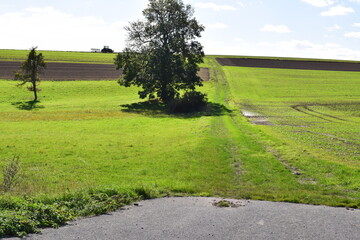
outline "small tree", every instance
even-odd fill
[[[118,81],[120,85],[127,87],[133,85],[142,87],[142,91],[138,91],[140,98],[153,98],[156,96],[166,103],[170,102],[175,98],[179,97],[181,90],[190,91],[194,91],[197,86],[202,86],[202,80],[196,75],[199,69],[198,64],[203,62],[204,53],[202,45],[195,39],[200,37],[204,27],[198,23],[196,19],[192,17],[194,11],[190,5],[186,5],[180,0],[149,0],[148,7],[142,12],[146,20],[129,23],[131,25],[125,28],[128,32],[127,46],[115,59],[116,69],[123,69],[123,74]]]
[[[36,48],[38,47],[32,47],[29,53],[27,60],[24,61],[21,66],[21,72],[16,72],[15,75],[15,80],[18,80],[23,81],[17,86],[22,86],[26,84],[27,83],[31,83],[31,85],[27,87],[29,91],[33,91],[34,95],[34,100],[32,101],[37,101],[38,98],[37,93],[41,89],[37,88],[37,86],[40,81],[38,75],[43,72],[43,71],[46,67],[42,53],[38,54],[36,52]]]

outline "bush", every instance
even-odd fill
[[[177,98],[170,102],[167,107],[167,111],[170,113],[188,113],[202,110],[207,104],[207,99],[206,94],[200,93],[202,92],[193,91],[189,91],[184,94],[181,98]]]

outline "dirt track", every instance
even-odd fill
[[[57,63],[51,62],[47,63],[47,67],[44,72],[41,76],[41,80],[71,81],[72,80],[110,80],[119,78],[121,71],[115,69],[115,66],[112,64],[93,64],[71,63]],[[14,71],[20,70],[19,69],[21,62],[4,61],[0,61],[0,79],[14,79]],[[200,77],[205,81],[209,80],[209,71],[205,68],[201,68],[199,74]]]
[[[244,58],[215,58],[222,66],[237,66],[248,67],[271,68],[295,69],[318,70],[343,71],[360,71],[360,63],[346,62],[340,62],[318,61],[312,61],[290,60],[280,60],[266,59]]]

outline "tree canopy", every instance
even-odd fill
[[[181,90],[190,91],[194,91],[197,86],[202,86],[202,81],[197,74],[199,68],[198,64],[203,62],[204,52],[201,44],[196,39],[200,37],[204,28],[193,16],[194,10],[190,5],[186,5],[180,0],[149,0],[148,7],[142,12],[145,19],[130,23],[126,28],[128,35],[127,44],[122,53],[119,53],[115,59],[115,64],[117,69],[122,69],[123,73],[118,81],[120,85],[128,87],[132,85],[143,87],[139,94],[140,98],[153,98],[157,97],[166,103],[179,96]]]
[[[18,80],[23,81],[17,86],[22,86],[26,84],[27,83],[31,83],[31,85],[27,87],[29,91],[33,91],[34,95],[34,101],[37,101],[38,98],[37,93],[41,89],[37,88],[37,86],[40,81],[39,74],[42,73],[46,66],[42,53],[38,54],[36,52],[36,48],[38,47],[35,47],[31,48],[27,59],[22,63],[21,68],[21,72],[16,72],[15,75],[15,80]]]

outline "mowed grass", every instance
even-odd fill
[[[313,148],[317,154],[326,156],[328,160],[333,160],[351,166],[360,167],[360,99],[360,73],[352,72],[339,72],[325,71],[246,68],[226,67],[225,71],[232,80],[230,88],[240,109],[244,111],[250,111],[269,119],[273,123],[272,130],[282,132],[292,139]]]
[[[23,110],[32,93],[15,87],[13,81],[1,81],[0,85],[3,92],[0,97],[1,144],[0,142],[1,166],[5,164],[4,160],[15,155],[20,157],[22,172],[21,181],[14,191],[20,193],[60,193],[65,191],[89,187],[114,186],[134,187],[145,186],[161,188],[176,192],[206,192],[223,191],[231,184],[232,168],[228,163],[227,151],[218,151],[226,142],[216,137],[216,130],[211,128],[213,117],[176,116],[152,113],[144,109],[143,113],[124,112],[127,108],[122,105],[139,102],[135,88],[122,88],[115,81],[67,82],[42,82],[43,91],[40,95],[40,102],[36,104],[32,110]]]
[[[5,160],[15,155],[20,156],[21,169],[21,180],[11,193],[16,194],[34,194],[43,193],[54,195],[85,188],[123,187],[133,189],[144,186],[150,189],[159,189],[170,194],[181,194],[206,195],[279,201],[359,207],[360,173],[356,154],[340,145],[343,157],[329,145],[327,152],[313,141],[314,137],[307,139],[298,133],[299,129],[314,132],[326,129],[321,123],[336,124],[308,114],[303,114],[291,107],[306,103],[327,104],[334,103],[336,94],[344,105],[312,105],[307,107],[327,115],[350,112],[343,117],[350,125],[343,125],[340,130],[331,130],[330,134],[344,133],[353,143],[359,143],[356,135],[351,134],[358,132],[358,114],[351,104],[356,104],[358,73],[324,72],[292,70],[221,67],[210,55],[202,66],[210,68],[212,80],[205,83],[202,91],[208,93],[210,102],[222,107],[222,112],[209,108],[206,112],[186,115],[169,115],[161,111],[161,107],[138,104],[137,88],[121,88],[115,81],[41,82],[40,102],[32,106],[29,102],[32,96],[30,92],[15,87],[14,81],[0,81],[0,132],[0,150],[1,166],[7,164]],[[275,125],[269,126],[253,125],[241,114],[240,110],[254,111],[265,115]],[[328,90],[322,86],[328,83]],[[339,83],[333,79],[343,79]],[[316,109],[324,107],[328,110]]]
[[[302,70],[269,69],[236,67],[223,67],[223,73],[227,80],[229,103],[239,111],[251,112],[255,115],[245,120],[240,117],[233,117],[233,122],[241,127],[243,132],[247,132],[259,142],[263,151],[258,151],[259,155],[249,158],[242,156],[242,151],[238,151],[242,163],[243,171],[242,180],[246,179],[245,184],[251,187],[258,178],[254,188],[263,188],[262,194],[272,190],[275,196],[274,185],[264,187],[270,182],[278,181],[277,186],[283,188],[280,192],[285,193],[295,188],[297,193],[293,196],[303,193],[302,200],[307,199],[311,201],[323,201],[327,198],[337,198],[348,197],[346,201],[358,205],[360,201],[360,121],[359,117],[360,73]],[[260,119],[266,120],[273,125],[254,125],[250,126],[242,121],[252,122]],[[269,172],[271,180],[264,181],[265,172]],[[271,154],[273,159],[268,161],[265,152]],[[248,191],[248,187],[241,186],[239,190]],[[314,191],[321,194],[315,198]],[[242,137],[234,135],[234,139]],[[260,174],[255,179],[255,173]],[[255,134],[254,128],[259,132]],[[274,171],[274,166],[279,169]],[[254,148],[258,144],[253,144]],[[276,166],[276,161],[280,166]]]
[[[52,51],[47,51],[37,50],[37,52],[43,54],[46,62],[53,62],[86,63],[110,64],[114,64],[114,58],[116,57],[116,53],[103,53],[81,52],[74,52]],[[14,50],[0,49],[0,61],[24,61],[27,57],[29,50]]]

